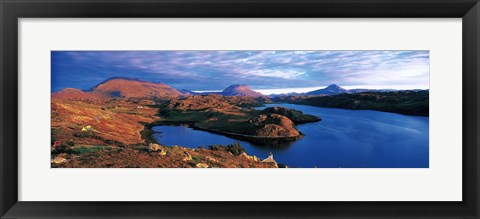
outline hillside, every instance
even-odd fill
[[[180,146],[170,147],[157,145],[155,150],[151,150],[148,143],[154,143],[151,137],[152,133],[148,126],[162,119],[157,116],[159,106],[150,100],[140,101],[120,98],[108,99],[71,99],[58,97],[52,98],[51,109],[51,150],[52,154],[51,167],[94,168],[148,168],[167,167],[176,168],[191,167],[195,168],[216,167],[242,168],[247,167],[262,168],[260,167],[277,168],[277,164],[262,163],[258,158],[244,154],[231,153],[228,147],[215,147],[215,149],[190,149]],[[74,95],[80,92],[71,90]],[[227,148],[219,151],[218,148]]]
[[[79,100],[94,100],[99,99],[99,97],[89,92],[86,92],[78,89],[72,88],[66,88],[57,92],[51,94],[52,98],[60,99]]]
[[[343,94],[327,96],[302,96],[280,97],[274,99],[274,101],[323,107],[362,110],[374,110],[412,115],[429,116],[429,90],[422,90],[420,91],[406,91],[384,92],[372,92],[372,91],[353,94]]]
[[[101,83],[90,89],[91,93],[100,97],[105,98],[115,97],[138,98],[140,97],[145,98],[173,98],[181,96],[181,93],[177,90],[165,84],[161,83],[154,83],[135,79],[119,78],[113,78],[105,81]]]
[[[50,165],[54,168],[152,168],[278,168],[279,166],[275,163],[262,162],[258,157],[247,155],[244,151],[234,150],[237,146],[243,149],[238,143],[233,145],[223,146],[214,145],[207,148],[200,148],[192,149],[179,146],[163,146],[156,144],[150,144],[150,146],[122,147],[108,147],[92,146],[71,147],[64,151],[60,151],[56,150],[52,151],[53,158]]]
[[[261,106],[265,103],[269,103],[271,101],[267,98],[263,97],[237,96],[224,96],[216,94],[210,94],[208,95],[197,95],[187,96],[183,98],[173,99],[169,100],[165,108],[171,109],[192,110],[198,110],[212,108],[224,109],[246,107],[254,107]]]

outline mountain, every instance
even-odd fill
[[[348,92],[347,90],[335,84],[332,84],[325,88],[312,91],[306,93],[306,95],[334,95],[346,93]]]
[[[88,92],[83,91],[78,89],[72,88],[66,88],[57,92],[52,93],[52,98],[65,99],[77,100],[86,99],[98,99],[98,97]]]
[[[264,96],[264,95],[251,89],[251,88],[246,85],[242,84],[243,85],[237,84],[233,85],[232,85],[224,89],[221,93],[222,95],[227,96],[245,96],[256,97],[260,97]]]
[[[198,95],[202,93],[198,93],[190,90],[184,89],[178,90],[180,92],[184,95]]]
[[[165,84],[161,83],[154,83],[146,81],[136,79],[122,78],[112,78],[102,82],[96,86],[90,89],[91,93],[98,96],[103,98],[116,97],[177,97],[181,95],[179,91]]]

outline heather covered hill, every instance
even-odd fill
[[[177,90],[165,84],[161,83],[154,83],[135,79],[121,78],[113,78],[105,81],[90,89],[91,93],[104,98],[116,97],[137,98],[173,98],[181,96],[181,93]]]
[[[230,152],[230,147],[225,147],[225,150],[201,149],[189,149],[181,146],[171,147],[163,146],[149,147],[149,143],[154,143],[151,137],[152,132],[147,124],[153,124],[161,119],[157,114],[159,109],[152,101],[144,100],[139,102],[121,98],[100,99],[95,100],[52,98],[51,125],[51,133],[52,167],[110,168],[119,167],[131,168],[140,167],[144,168],[165,167],[177,168],[182,167],[204,168],[209,167],[229,167],[233,168],[254,167],[277,168],[276,164],[260,162],[258,158],[243,153],[239,154]]]
[[[73,100],[57,98],[52,98],[51,110],[52,143],[58,140],[60,144],[65,144],[70,141],[80,144],[93,145],[115,145],[119,146],[144,143],[141,133],[145,128],[142,123],[150,123],[159,119],[155,115],[157,111],[155,108],[141,107],[142,105],[129,102],[119,99],[95,100]],[[92,127],[89,131],[83,129],[88,126]]]

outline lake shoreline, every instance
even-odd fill
[[[277,106],[298,110],[311,115],[315,115],[322,118],[322,122],[315,122],[297,125],[297,129],[305,136],[297,141],[289,141],[278,145],[262,144],[256,144],[240,138],[211,130],[195,127],[191,124],[165,121],[159,121],[155,124],[163,127],[152,128],[155,132],[153,138],[165,145],[181,145],[186,147],[195,148],[199,146],[220,145],[232,144],[238,140],[249,154],[265,158],[271,152],[277,162],[286,164],[290,167],[313,168],[399,168],[428,168],[428,117],[407,115],[373,110],[354,110],[318,107],[296,104],[278,104],[273,103],[255,109],[260,110],[266,107]]]
[[[151,129],[156,126],[185,126],[197,130],[203,131],[228,137],[240,140],[244,140],[252,143],[261,144],[271,144],[275,145],[286,142],[299,140],[303,138],[304,134],[300,132],[299,136],[285,137],[280,137],[258,136],[240,134],[222,131],[218,130],[208,129],[196,126],[194,122],[187,122],[165,121],[156,121],[156,122],[149,124],[144,127],[148,128],[151,132],[151,136],[155,132]],[[152,138],[153,140],[153,137],[149,137]],[[160,143],[161,142],[155,142]]]
[[[275,104],[290,104],[294,105],[307,106],[323,108],[336,109],[346,110],[357,111],[372,111],[377,112],[390,113],[402,115],[412,116],[427,117],[428,119],[429,115],[430,114],[424,115],[426,114],[405,113],[402,113],[394,111],[387,111],[374,109],[362,108],[357,109],[349,108],[336,107],[324,106],[319,106],[311,104],[294,103],[288,102],[272,102],[264,105]],[[301,124],[305,124],[303,123],[298,123]]]

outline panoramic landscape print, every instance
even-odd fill
[[[429,51],[51,51],[51,168],[429,168]]]

